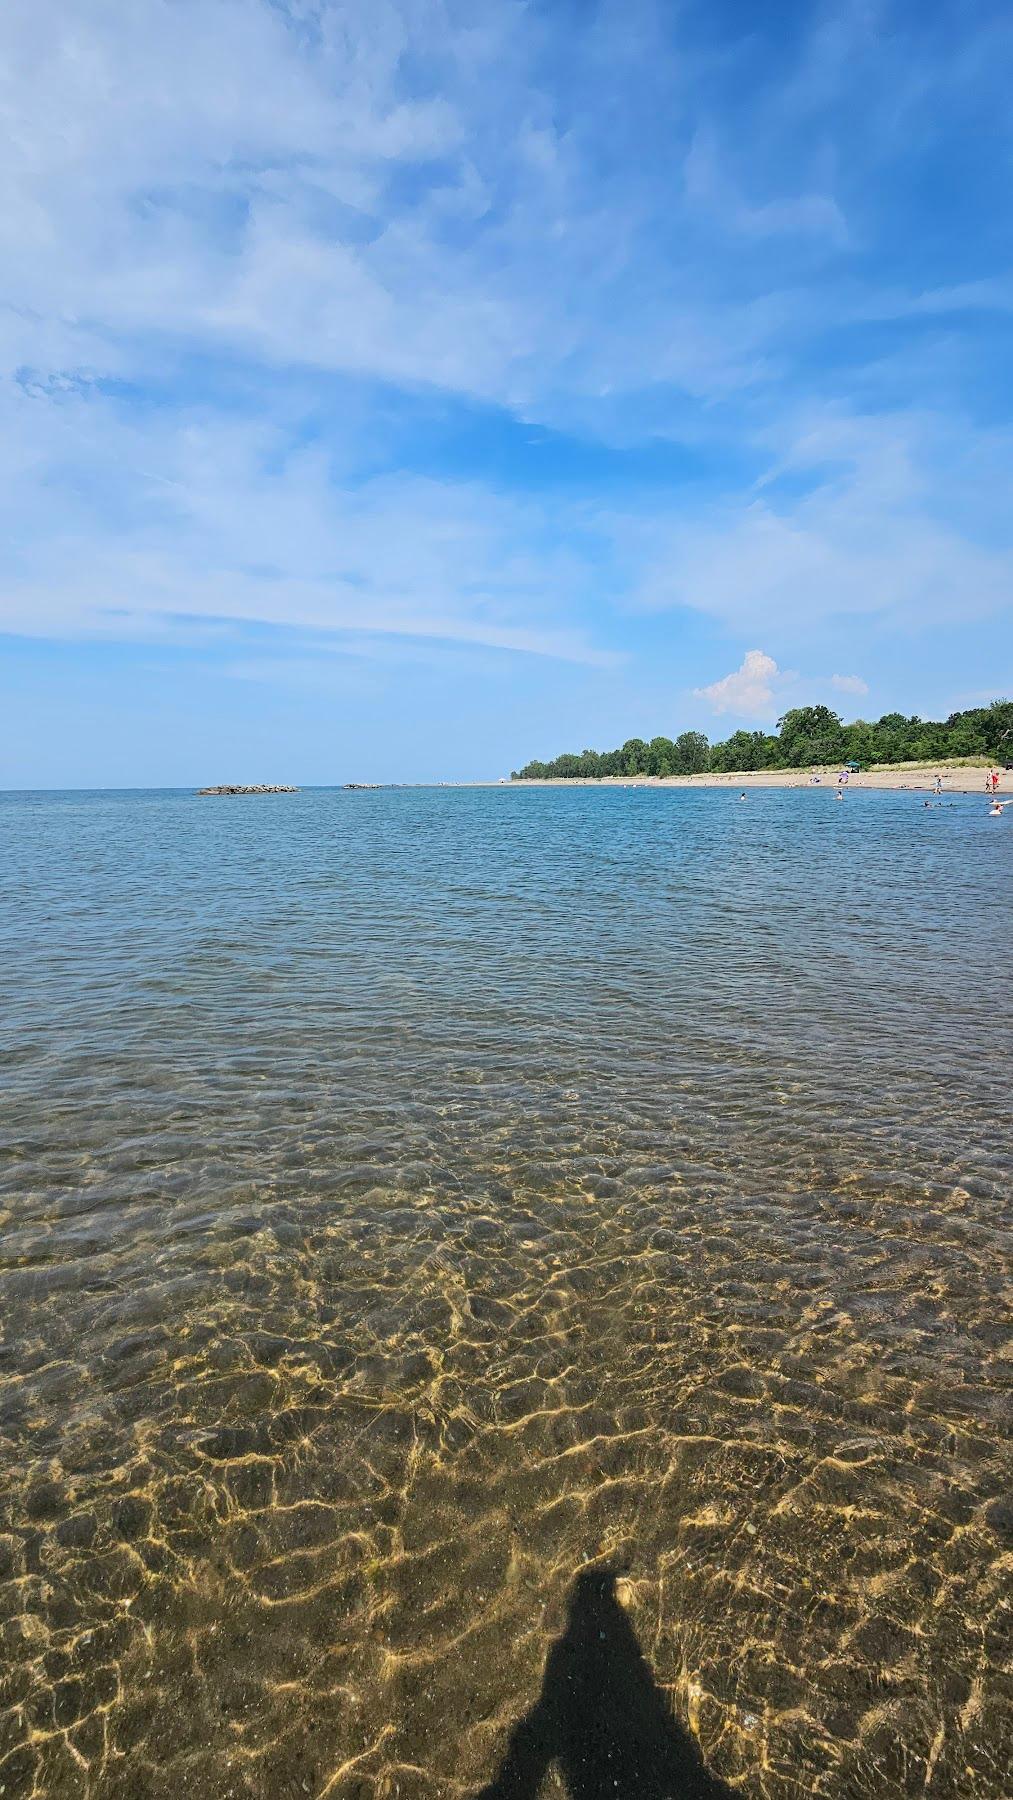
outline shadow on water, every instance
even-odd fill
[[[514,1729],[500,1769],[476,1800],[534,1800],[549,1766],[558,1762],[571,1800],[731,1800],[732,1790],[707,1771],[694,1740],[674,1719],[615,1592],[615,1574],[605,1569],[583,1571],[574,1584],[566,1629],[548,1653],[540,1698]]]

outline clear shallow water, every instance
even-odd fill
[[[584,789],[366,792],[214,800],[173,793],[0,796],[4,1008],[1,1013],[0,1786],[6,1795],[468,1797],[497,1777],[501,1797],[703,1794],[689,1737],[665,1775],[638,1772],[616,1737],[658,1699],[698,1740],[712,1774],[752,1796],[1006,1795],[1011,1764],[1009,1360],[1010,821],[989,821],[978,797],[926,813],[913,795],[706,792]]]

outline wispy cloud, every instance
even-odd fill
[[[1008,152],[1011,46],[1001,18],[944,0],[931,22],[862,2],[807,10],[775,32],[726,12],[596,0],[575,32],[570,11],[479,0],[465,11],[387,0],[282,7],[267,0],[115,0],[90,8],[46,0],[0,15],[0,102],[8,128],[0,227],[0,628],[55,637],[235,636],[249,623],[382,643],[458,644],[590,670],[650,657],[643,621],[690,611],[722,641],[773,643],[794,662],[811,630],[848,624],[867,670],[875,633],[1004,621],[1013,589],[1010,408],[997,374],[1013,289],[994,182]],[[696,691],[762,717],[785,677],[753,650],[738,671]],[[556,491],[506,429],[526,425],[551,433],[546,470],[571,459],[574,475]],[[975,170],[959,192],[938,177],[956,141]],[[436,467],[434,418],[458,450]]]
[[[826,239],[837,248],[847,245],[849,236],[847,225],[839,204],[831,194],[816,192],[785,192],[752,204],[723,168],[711,129],[696,132],[684,162],[685,192],[692,206],[702,211],[709,222],[735,234],[760,238],[797,235]]]
[[[966,430],[945,443],[942,421],[920,413],[861,417],[834,410],[818,419],[785,421],[765,475],[749,493],[722,500],[691,520],[679,520],[658,532],[653,557],[639,589],[639,602],[649,608],[689,605],[745,632],[758,621],[797,631],[808,622],[863,617],[909,628],[966,619],[983,619],[1004,611],[1013,588],[1013,536],[994,510],[993,478],[1000,465],[1013,473],[1013,443],[997,434],[988,434],[989,470],[982,469],[982,444]]]
[[[55,441],[47,419],[33,438],[31,401],[20,410],[27,473],[11,466],[7,493],[12,545],[25,566],[8,574],[3,605],[8,630],[45,635],[184,636],[192,629],[250,622],[319,631],[444,640],[593,665],[611,663],[615,654],[590,640],[577,604],[586,566],[547,534],[545,509],[537,502],[497,496],[480,486],[391,473],[345,486],[333,482],[330,456],[317,445],[294,442],[289,432],[216,419],[124,421],[115,406],[71,402],[63,409]],[[74,471],[89,465],[84,491]],[[104,512],[109,525],[100,535],[95,524]]]
[[[838,691],[845,694],[855,696],[866,696],[869,692],[869,685],[861,677],[854,675],[831,674],[830,684]]]

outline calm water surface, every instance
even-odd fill
[[[55,1796],[467,1798],[491,1782],[504,1800],[739,1791],[747,1796],[1007,1796],[1011,1790],[1009,1228],[1013,819],[988,820],[979,796],[926,812],[915,795],[825,792],[528,790],[345,792],[229,800],[160,793],[1,796],[0,1236],[0,1793]],[[686,1776],[608,1774],[600,1720],[627,1691],[681,1721]],[[695,1738],[715,1782],[691,1770]]]

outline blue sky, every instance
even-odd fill
[[[855,717],[898,708],[934,716],[1013,691],[1012,10],[974,0],[821,4],[621,0],[292,0],[17,0],[0,15],[0,101],[7,129],[0,212],[0,350],[3,360],[0,511],[0,786],[497,777],[531,757],[699,726],[714,738],[818,698]]]

